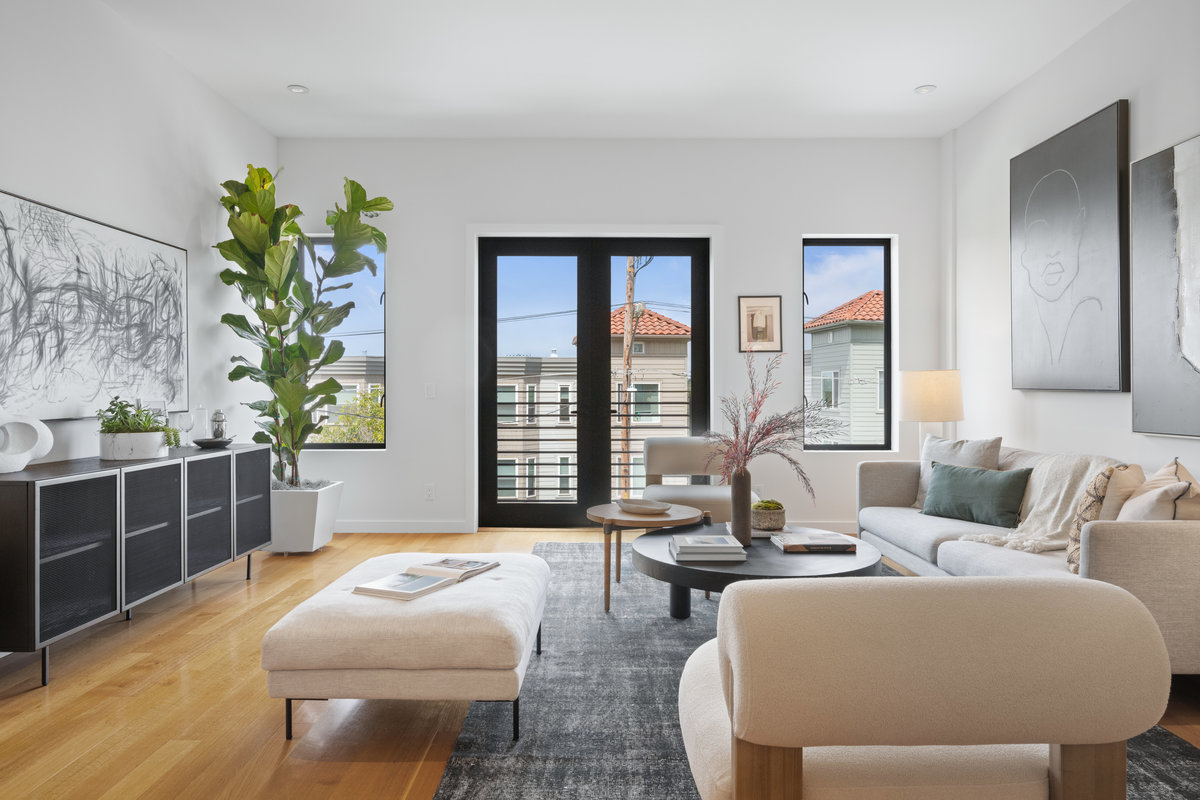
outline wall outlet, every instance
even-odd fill
[[[431,483],[424,484],[424,492],[423,496],[425,501],[431,501],[435,500],[435,485]]]
[[[424,386],[424,396],[428,399],[432,399],[436,397],[436,384],[432,382],[427,382]]]

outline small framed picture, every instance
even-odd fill
[[[781,319],[781,296],[738,296],[739,325],[739,352],[782,352]]]

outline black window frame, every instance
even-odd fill
[[[895,375],[892,362],[893,323],[892,306],[892,252],[894,241],[892,237],[865,236],[861,237],[803,237],[801,251],[802,255],[801,278],[802,290],[805,275],[804,264],[808,246],[831,247],[843,246],[848,247],[881,246],[883,250],[883,298],[884,304],[883,337],[883,370],[886,383],[882,443],[877,444],[855,443],[804,443],[804,451],[889,451],[893,450],[892,439],[892,399]],[[801,310],[801,322],[803,327],[805,310]],[[839,384],[843,384],[845,380],[839,380]]]

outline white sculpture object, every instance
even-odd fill
[[[53,435],[44,423],[35,418],[10,414],[0,405],[0,473],[8,473],[20,471],[33,459],[40,458],[48,454],[53,444]]]

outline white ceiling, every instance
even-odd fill
[[[610,0],[195,0],[104,0],[125,22],[157,43],[190,71],[274,134],[283,137],[929,137],[952,130],[1043,66],[1130,0]],[[298,96],[284,90],[290,82],[308,85],[312,93]],[[916,95],[915,85],[937,83],[934,94]]]

